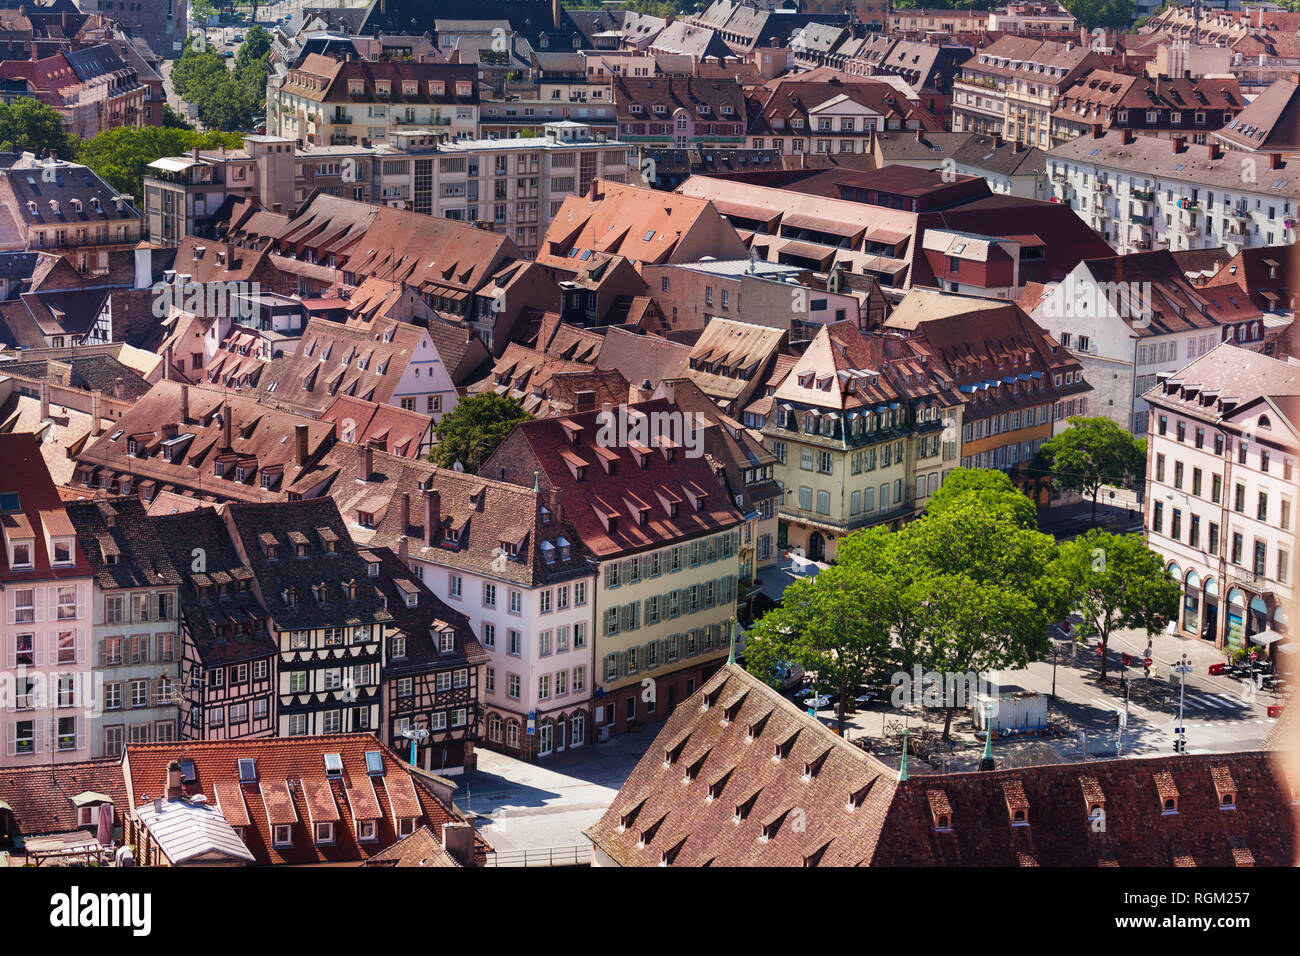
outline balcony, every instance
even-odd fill
[[[1227,229],[1222,232],[1221,237],[1223,241],[1227,242],[1243,244],[1248,243],[1249,239],[1249,234],[1245,231],[1240,231],[1232,229]]]
[[[330,121],[335,124],[346,125],[350,125],[353,121],[351,115],[336,112]]]
[[[1140,226],[1150,227],[1153,223],[1153,217],[1149,215],[1132,214],[1129,218],[1130,224]]]
[[[1177,234],[1190,237],[1199,236],[1202,230],[1200,225],[1189,221],[1179,221],[1174,224],[1174,230]]]
[[[1258,590],[1263,588],[1266,582],[1265,575],[1261,573],[1257,574],[1248,568],[1243,568],[1228,564],[1227,569],[1228,577],[1237,584],[1253,588]]]
[[[1155,197],[1153,190],[1137,189],[1131,191],[1131,197],[1136,201],[1146,203],[1154,202]]]

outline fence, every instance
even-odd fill
[[[590,844],[570,846],[500,851],[489,852],[486,861],[486,867],[534,867],[585,866],[590,865],[591,849]]]

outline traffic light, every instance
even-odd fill
[[[1176,739],[1174,743],[1174,750],[1178,753],[1184,753],[1186,749],[1186,741],[1181,739]]]

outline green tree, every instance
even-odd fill
[[[1092,528],[1088,533],[1062,545],[1059,550],[1059,566],[1076,596],[1076,608],[1084,618],[1080,631],[1084,637],[1096,637],[1102,645],[1101,682],[1107,681],[1106,650],[1110,636],[1116,629],[1131,628],[1144,630],[1152,638],[1177,616],[1180,592],[1179,585],[1165,570],[1162,557],[1150,549],[1140,535],[1116,535]]]
[[[771,682],[778,662],[793,660],[815,675],[819,686],[838,692],[837,717],[839,734],[844,732],[847,697],[876,670],[894,660],[892,631],[898,613],[895,565],[891,555],[896,536],[880,527],[855,533],[841,542],[849,552],[840,551],[838,563],[812,578],[799,578],[786,589],[780,606],[763,616],[749,633],[745,651],[747,668]]]
[[[0,149],[13,152],[30,151],[42,158],[53,152],[60,158],[69,159],[73,156],[73,143],[63,127],[61,115],[57,111],[34,98],[25,96],[16,99],[10,104],[0,103]]]
[[[1037,527],[1037,508],[1033,501],[1015,487],[1005,473],[995,469],[960,468],[953,469],[927,504],[927,514],[938,514],[973,497],[987,508],[997,511],[1016,527],[1032,529]]]
[[[1056,568],[1056,544],[1050,536],[1007,520],[1006,503],[981,488],[954,496],[937,512],[930,512],[899,531],[895,552],[903,582],[899,595],[904,607],[899,635],[904,664],[920,664],[923,671],[940,673],[945,683],[992,670],[1021,668],[1045,655],[1049,645],[1047,626],[1063,617],[1072,600],[1069,585]],[[944,740],[949,739],[956,700],[945,692]]]
[[[484,392],[458,401],[454,408],[442,418],[435,428],[438,443],[429,454],[429,460],[442,467],[450,467],[459,461],[468,472],[476,472],[484,460],[495,450],[518,423],[531,420],[533,416],[524,410],[521,404],[511,397],[491,392]]]
[[[1064,6],[1074,15],[1081,25],[1089,29],[1101,28],[1118,31],[1126,29],[1133,20],[1134,6],[1133,0],[1064,0]]]
[[[1035,466],[1048,469],[1056,486],[1068,491],[1077,491],[1092,498],[1092,524],[1096,523],[1097,500],[1103,485],[1124,485],[1127,481],[1144,474],[1146,459],[1145,441],[1136,438],[1107,417],[1075,417],[1068,419],[1069,427],[1043,444],[1036,457]]]
[[[241,134],[212,131],[200,133],[193,130],[165,127],[121,128],[105,131],[90,139],[79,141],[76,153],[76,161],[86,165],[118,190],[139,196],[143,195],[143,175],[148,164],[160,158],[188,153],[196,146],[202,149],[215,149],[222,145],[232,150],[242,145]]]
[[[179,129],[193,131],[194,127],[182,116],[171,108],[169,104],[163,103],[163,124],[164,128]]]

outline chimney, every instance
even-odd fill
[[[114,381],[113,389],[115,398],[119,400],[124,399],[125,389],[124,383],[122,379],[119,378]]]
[[[373,448],[367,443],[358,446],[358,455],[356,479],[360,481],[369,481],[370,477],[373,472]]]
[[[918,127],[915,131],[915,137],[917,142],[924,142],[925,134],[925,129]]]
[[[167,800],[179,799],[182,795],[182,777],[180,763],[174,760],[167,766]]]
[[[1104,130],[1102,124],[1096,123],[1091,125],[1091,137],[1094,139],[1098,139],[1104,137]]]
[[[991,134],[992,143],[995,148],[1000,147],[1003,142],[1002,136],[997,132]]]
[[[309,426],[305,424],[300,424],[295,426],[295,434],[296,448],[295,463],[300,468],[305,466],[309,455]]]
[[[97,389],[92,392],[92,404],[91,409],[92,425],[92,429],[94,436],[102,435],[102,391]]]
[[[173,348],[170,344],[165,351],[163,358],[162,380],[170,382],[172,374]]]
[[[440,507],[440,493],[433,489],[427,489],[425,493],[424,540],[425,547],[431,547],[436,543],[437,537],[436,529],[440,524],[441,520]]]
[[[403,536],[403,541],[405,541],[405,536],[410,525],[410,511],[411,497],[409,492],[405,492],[401,495],[400,504],[400,532]]]
[[[1274,170],[1284,168],[1282,153],[1270,153],[1270,159],[1269,168]]]
[[[180,402],[181,424],[188,424],[190,419],[189,408],[189,385],[182,383],[180,390]]]
[[[400,561],[405,564],[409,557],[409,538],[404,534],[399,538],[397,555]]]
[[[1135,142],[1136,135],[1134,130],[1130,129],[1124,129],[1122,132],[1122,145],[1129,145]]]
[[[1186,136],[1176,136],[1171,138],[1172,147],[1174,154],[1178,154],[1182,152],[1186,145]]]
[[[233,412],[228,402],[224,406],[222,411],[223,429],[222,449],[226,452],[231,451],[233,447],[232,438]]]
[[[549,495],[549,507],[553,517],[557,524],[562,521],[562,505],[560,492],[558,488],[552,488]]]
[[[1221,159],[1223,155],[1222,145],[1216,142],[1212,142],[1207,145],[1208,157],[1211,160]]]
[[[48,379],[42,379],[40,382],[39,392],[40,396],[40,419],[43,421],[50,418],[50,383]]]
[[[442,840],[444,848],[451,856],[464,866],[473,867],[474,863],[475,830],[473,826],[466,822],[457,821],[452,823],[445,823],[442,827]],[[554,0],[554,4],[558,7],[560,0]]]

